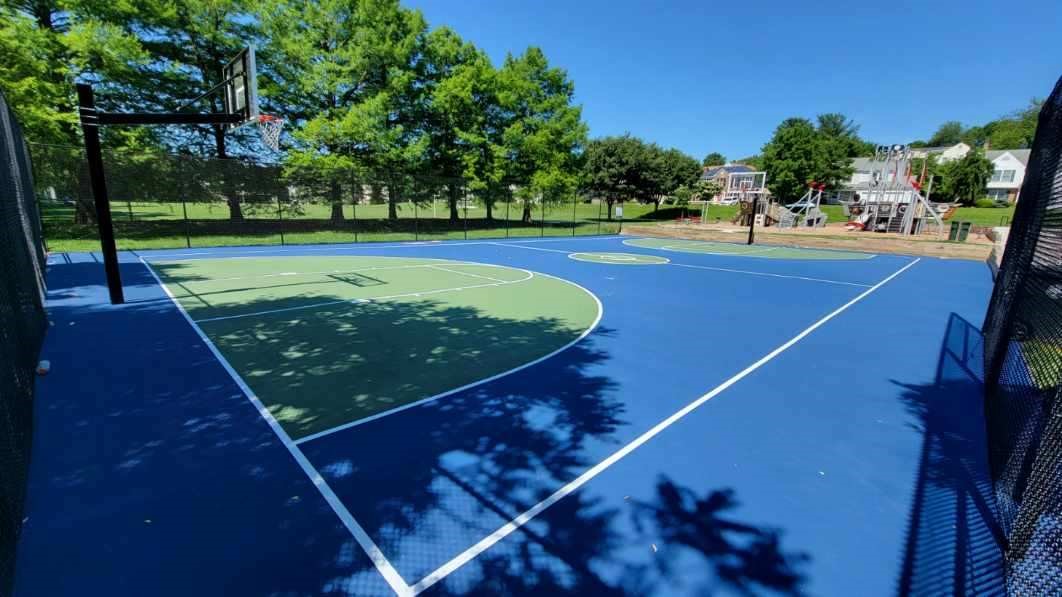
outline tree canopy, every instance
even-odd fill
[[[716,152],[711,152],[706,155],[702,161],[703,167],[708,167],[724,165],[726,163],[726,159],[723,154]]]
[[[676,193],[688,197],[692,186],[697,180],[701,172],[701,166],[696,159],[676,149],[666,149],[627,134],[622,136],[606,137],[589,141],[584,155],[583,176],[585,188],[592,194],[604,199],[610,206],[617,201],[632,199],[658,206],[663,199]]]
[[[767,175],[768,186],[773,194],[785,200],[798,199],[805,191],[809,182],[814,181],[834,186],[848,179],[853,171],[850,164],[851,138],[833,130],[826,132],[821,128],[816,128],[809,120],[802,118],[791,118],[782,122],[775,131],[773,137],[762,149],[762,163]]]

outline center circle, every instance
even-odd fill
[[[665,264],[669,263],[669,259],[660,256],[652,255],[609,252],[578,252],[567,255],[573,260],[616,265],[646,265]]]

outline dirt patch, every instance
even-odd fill
[[[985,261],[993,249],[993,242],[981,233],[971,234],[966,242],[951,242],[927,235],[909,236],[895,234],[846,231],[842,224],[818,229],[793,229],[759,228],[755,231],[757,243],[785,245],[812,248],[826,248],[881,253],[930,256]],[[730,242],[744,242],[748,229],[727,224],[708,225],[673,223],[655,224],[628,224],[623,226],[623,234],[627,235]]]

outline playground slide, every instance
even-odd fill
[[[853,219],[848,222],[846,228],[850,230],[861,230],[865,229],[866,224],[870,217],[870,213],[864,213],[857,216]]]

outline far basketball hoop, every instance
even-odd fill
[[[222,70],[222,79],[224,87],[223,100],[225,112],[240,117],[241,121],[230,126],[237,127],[252,123],[257,127],[263,144],[275,151],[279,151],[280,147],[279,142],[284,123],[283,119],[277,116],[259,113],[256,65],[254,47],[247,47],[225,65]]]
[[[257,125],[262,141],[265,145],[274,151],[280,151],[279,139],[284,125],[284,120],[276,116],[263,114],[258,116]]]

